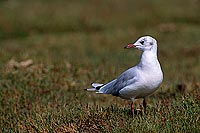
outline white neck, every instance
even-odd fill
[[[151,70],[152,69],[158,69],[156,68],[151,68],[154,67],[160,67],[160,65],[157,58],[157,45],[156,47],[152,47],[152,48],[151,50],[147,50],[143,51],[142,56],[140,62],[138,66],[142,68],[141,69]]]

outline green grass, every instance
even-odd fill
[[[139,2],[129,0],[125,1],[113,0],[95,1],[97,0],[81,1],[75,0],[47,1],[43,0],[29,1],[22,0],[18,1],[1,1],[0,4],[0,115],[0,128],[2,132],[143,132],[198,132],[200,129],[200,59],[199,49],[200,51],[200,5],[199,1],[180,0],[163,2],[156,0],[151,1],[146,0]],[[164,73],[164,81],[162,85],[153,95],[148,98],[147,115],[137,110],[134,120],[130,114],[130,102],[119,98],[107,95],[98,95],[94,93],[89,93],[82,89],[90,87],[90,82],[96,82],[105,83],[113,79],[126,69],[138,63],[140,58],[141,52],[137,50],[123,50],[124,45],[133,41],[144,35],[152,35],[158,40],[159,50],[159,57]],[[33,62],[31,66],[25,67],[15,65],[32,58]],[[141,102],[141,100],[134,102],[139,110]],[[13,66],[11,60],[15,62]]]

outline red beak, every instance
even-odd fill
[[[125,48],[127,49],[137,47],[133,44],[129,44],[124,47]]]

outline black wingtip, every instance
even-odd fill
[[[96,90],[98,90],[103,86],[105,85],[102,85],[97,87],[96,86]]]

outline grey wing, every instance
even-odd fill
[[[113,84],[112,86],[112,90],[111,88],[107,90],[107,94],[111,94],[115,96],[119,96],[119,91],[125,87],[133,83],[135,81],[131,79],[134,79],[136,77],[137,73],[136,68],[134,67],[132,68],[131,68],[121,74],[116,80]]]

